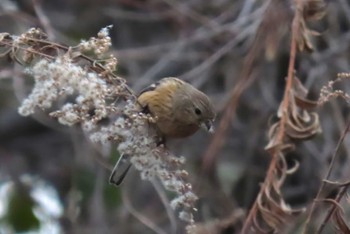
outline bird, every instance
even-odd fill
[[[185,138],[191,136],[201,128],[210,133],[214,132],[213,122],[214,122],[216,116],[212,102],[208,96],[190,84],[180,79],[173,77],[167,77],[158,81],[143,89],[137,96],[137,101],[141,108],[141,112],[156,117],[156,121],[154,125],[157,135],[159,138],[159,144],[165,144],[166,140],[174,138]],[[110,177],[109,182],[118,186],[121,184],[125,177],[131,166],[129,155],[121,155],[112,172]]]

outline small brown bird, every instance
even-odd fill
[[[138,97],[138,101],[141,106],[143,111],[157,117],[155,125],[158,134],[161,140],[161,143],[165,143],[165,140],[169,138],[184,138],[192,135],[200,128],[202,128],[209,132],[213,132],[213,122],[215,118],[214,108],[208,96],[191,85],[177,78],[170,77],[168,78],[164,78],[141,91]],[[114,168],[110,177],[110,183],[120,185],[131,165],[128,161],[130,157],[122,155]]]

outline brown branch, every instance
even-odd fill
[[[343,187],[342,188],[337,197],[335,201],[336,201],[337,204],[332,204],[332,208],[329,211],[327,215],[318,229],[316,233],[318,234],[322,234],[321,233],[326,224],[332,216],[333,215],[335,210],[338,208],[337,205],[346,193],[349,186],[348,184],[347,186]]]
[[[130,202],[130,197],[125,190],[122,190],[122,197],[123,203],[126,208],[130,213],[132,215],[143,224],[148,228],[151,229],[154,233],[161,234],[166,234],[166,232],[158,226],[150,219],[145,215],[142,214],[133,207],[131,201]]]
[[[175,215],[170,205],[170,202],[165,192],[163,187],[161,186],[160,181],[156,179],[152,179],[151,182],[161,201],[162,202],[168,216],[170,223],[170,228],[171,232],[169,232],[173,234],[177,233],[177,223]]]
[[[306,234],[308,229],[309,223],[310,225],[311,218],[315,209],[316,204],[315,200],[321,199],[320,198],[320,196],[325,186],[326,182],[325,180],[328,180],[330,176],[335,162],[337,158],[338,153],[340,149],[340,147],[344,141],[346,135],[350,128],[350,118],[347,123],[346,127],[343,132],[338,142],[334,152],[332,156],[331,162],[328,168],[328,170],[324,180],[323,181],[314,200],[314,201],[311,206],[307,219],[305,223],[303,233],[305,233]],[[325,221],[328,221],[329,218],[327,214]],[[329,211],[332,212],[329,214],[332,214],[334,210]],[[322,226],[322,228],[320,227],[321,231],[323,228]]]

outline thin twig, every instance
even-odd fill
[[[347,123],[346,127],[343,132],[338,142],[334,152],[332,156],[331,162],[328,168],[327,175],[326,173],[325,180],[328,180],[330,176],[335,162],[337,158],[338,153],[340,149],[340,147],[344,141],[346,135],[350,128],[350,118]],[[321,192],[322,192],[325,186],[326,182],[324,181],[323,181],[314,200],[312,204],[305,223],[303,233],[306,234],[314,211],[316,206],[315,200],[320,199]]]
[[[233,48],[245,38],[255,33],[259,22],[254,22],[254,23],[246,27],[238,34],[231,40],[225,44],[213,54],[199,65],[182,75],[180,76],[185,80],[190,80],[201,75],[201,73],[202,73],[216,62],[226,54],[230,52]]]
[[[137,211],[132,205],[128,195],[127,194],[125,190],[122,190],[122,197],[123,203],[130,213],[131,214],[142,223],[147,227],[153,231],[158,234],[165,234],[168,232],[166,232],[160,228],[153,222],[144,215]]]
[[[316,233],[319,234],[322,232],[325,226],[334,213],[334,211],[338,208],[334,203],[332,207],[333,208],[331,208],[323,221],[318,229]],[[349,185],[346,186],[341,188],[341,189],[335,201],[337,202],[335,203],[339,203],[342,198],[346,193],[348,189]]]
[[[164,191],[164,188],[160,185],[159,181],[154,178],[151,181],[152,184],[160,198],[165,208],[170,221],[171,227],[171,233],[176,234],[177,232],[177,223],[176,218],[174,214],[173,209],[169,206],[170,202],[167,196]]]
[[[149,45],[137,48],[119,49],[114,52],[122,57],[129,57],[138,59],[143,58],[149,58],[151,54],[165,54],[164,50],[169,50],[177,46],[182,43],[186,46],[190,46],[193,44],[213,39],[215,37],[223,33],[229,33],[236,34],[242,31],[246,26],[251,24],[253,20],[254,21],[260,18],[265,9],[265,5],[248,14],[241,17],[237,20],[233,22],[221,23],[226,20],[225,13],[231,13],[233,9],[229,9],[219,16],[212,20],[218,23],[220,23],[220,27],[217,27],[214,31],[200,27],[196,30],[188,37],[181,38],[170,42],[159,43],[155,45]],[[141,82],[144,86],[144,82]],[[189,51],[184,51],[187,53]],[[141,81],[144,79],[139,79]],[[139,86],[142,87],[142,85]]]
[[[178,12],[178,13],[195,21],[209,28],[214,30],[215,28],[219,26],[217,23],[204,15],[203,15],[192,9],[191,8],[188,3],[187,1],[183,3],[178,2],[180,1],[170,0],[161,0],[166,3],[170,6],[174,8],[174,10]]]
[[[163,53],[163,55],[159,61],[158,61],[144,73],[135,86],[136,91],[140,88],[145,86],[145,84],[164,68],[173,62],[174,58],[181,56],[185,48],[191,43],[197,42],[201,40],[209,40],[214,36],[224,32],[228,32],[234,34],[239,34],[245,26],[247,26],[253,20],[259,19],[260,14],[264,11],[264,6],[255,11],[245,17],[243,17],[233,23],[225,24],[219,27],[215,28],[215,30],[209,29],[204,26],[199,27],[193,32],[193,36],[184,38],[179,38],[174,42],[169,43],[165,43],[166,47],[169,51]],[[219,16],[212,20],[216,24],[221,25],[226,18]],[[159,48],[158,44],[157,46],[148,47],[148,49],[153,48],[151,49]],[[141,52],[137,48],[137,53]]]

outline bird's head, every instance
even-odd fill
[[[177,110],[175,113],[177,113],[176,119],[183,122],[185,124],[192,125],[196,125],[201,128],[213,134],[214,130],[213,123],[215,119],[216,113],[215,115],[214,107],[210,100],[208,96],[203,93],[192,86],[188,85],[185,90],[183,94],[179,96],[179,99],[176,106]]]

